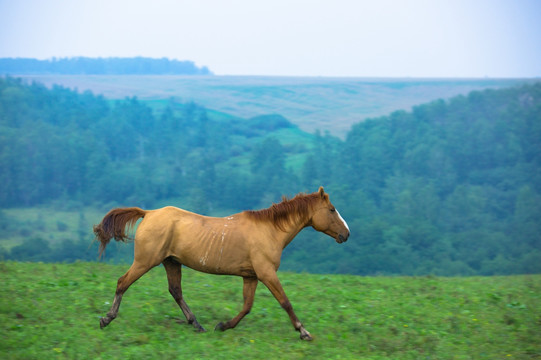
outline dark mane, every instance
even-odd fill
[[[307,218],[309,215],[309,211],[313,204],[317,202],[320,197],[318,193],[308,194],[297,194],[292,200],[284,196],[281,203],[273,204],[268,208],[260,210],[248,210],[244,212],[256,221],[268,221],[273,223],[278,228],[285,231],[285,226],[297,220]]]

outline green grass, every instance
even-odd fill
[[[216,323],[229,319],[240,310],[242,301],[242,282],[240,278],[212,276],[185,269],[183,281],[184,296],[207,333],[197,333],[184,323],[182,315],[168,291],[165,271],[160,268],[153,269],[130,288],[124,297],[118,318],[102,331],[99,327],[99,318],[109,310],[118,278],[128,267],[98,263],[53,264],[3,262],[0,266],[0,327],[2,332],[0,351],[4,358],[23,359],[63,358],[70,359],[137,359],[215,358],[286,359],[309,358],[334,359],[530,359],[541,358],[539,335],[541,331],[541,275],[501,277],[448,278],[422,277],[370,277],[279,273],[282,283],[300,319],[316,339],[312,342],[302,342],[293,329],[286,314],[264,286],[259,285],[253,310],[236,328],[223,333],[211,331]]]
[[[475,90],[511,86],[533,80],[507,79],[388,79],[350,78],[293,77],[223,76],[197,76],[107,75],[103,76],[67,75],[27,75],[22,77],[49,85],[58,84],[83,91],[87,89],[111,99],[122,99],[128,96],[136,96],[157,110],[164,107],[168,99],[172,97],[183,102],[193,101],[215,112],[215,116],[226,113],[239,118],[247,118],[267,114],[281,114],[305,131],[311,133],[318,129],[322,131],[329,130],[333,135],[344,136],[352,125],[367,118],[386,115],[397,110],[410,110],[413,106],[441,98],[448,98]]]

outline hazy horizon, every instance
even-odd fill
[[[215,75],[232,76],[271,76],[440,79],[459,78],[536,78],[541,77],[541,2],[533,0],[430,1],[416,0],[397,2],[386,0],[376,2],[339,0],[329,3],[325,1],[292,1],[278,0],[271,2],[201,0],[180,2],[167,0],[147,1],[76,1],[0,0],[0,57],[48,59],[70,57],[151,57],[193,61],[198,67],[207,66]]]

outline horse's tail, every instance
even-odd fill
[[[121,241],[126,242],[129,238],[126,229],[126,225],[128,225],[128,229],[133,228],[137,220],[145,216],[146,211],[136,207],[132,207],[128,208],[119,208],[113,209],[106,214],[100,224],[94,225],[93,230],[96,236],[96,240],[100,242],[99,250],[100,258],[111,238],[113,238],[117,241]]]

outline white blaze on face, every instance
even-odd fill
[[[338,210],[336,210],[336,213],[341,221],[342,221],[345,227],[347,228],[348,232],[350,231],[348,226],[346,222],[341,216]]]

